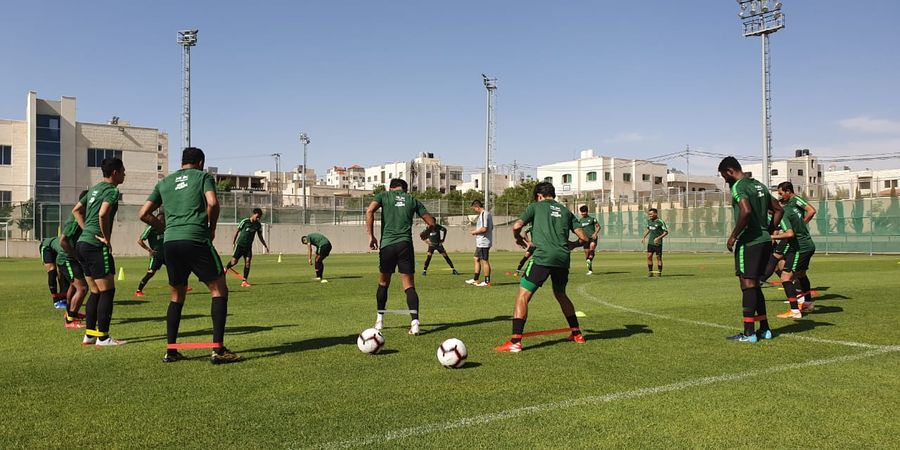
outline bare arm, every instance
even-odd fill
[[[109,202],[102,202],[99,212],[99,222],[101,233],[102,234],[96,238],[111,248],[112,217],[110,213],[111,208]]]
[[[660,241],[668,235],[670,233],[666,230],[664,230],[661,235],[656,238],[655,241]]]
[[[268,246],[266,242],[263,237],[262,230],[263,229],[261,229],[257,231],[257,234],[262,244],[263,244],[267,251],[269,250]]]
[[[366,227],[369,239],[369,248],[372,250],[378,250],[378,242],[374,235],[374,217],[375,213],[380,207],[379,203],[373,200],[368,207],[366,211]]]
[[[215,234],[220,212],[220,206],[215,191],[208,191],[204,193],[207,204],[208,225],[210,234],[210,241],[214,240]]]
[[[72,213],[76,221],[81,229],[84,229],[85,223],[85,215],[84,217],[85,206],[80,201],[73,207]]]
[[[140,239],[137,241],[140,247],[147,251],[147,252],[152,254],[152,249],[146,245],[144,240],[142,239]]]
[[[648,228],[646,228],[644,234],[643,234],[641,242],[643,243],[648,235],[649,235],[650,229]]]
[[[784,214],[783,208],[779,202],[772,197],[768,209],[772,216],[772,220],[769,229],[770,234],[778,229],[778,224],[780,224]]]
[[[803,219],[805,223],[809,223],[813,218],[816,215],[817,211],[815,207],[808,203],[807,203],[804,208],[805,212],[804,219]]]
[[[583,246],[589,239],[587,235],[582,228],[577,228],[572,231],[577,235],[579,241],[571,242],[568,245],[569,250]]]
[[[521,232],[525,225],[525,222],[519,218],[513,225],[513,234],[516,244],[520,247],[524,249],[528,249],[528,242],[522,234]]]
[[[142,207],[139,213],[139,219],[143,222],[153,227],[158,232],[163,232],[165,227],[162,221],[152,213],[158,209],[159,205],[148,200]]]
[[[312,265],[312,254],[313,256],[312,248],[312,244],[308,243],[307,242],[308,252],[308,261],[309,265]]]
[[[786,230],[778,232],[772,234],[772,239],[777,240],[789,239],[795,237],[795,233],[792,228],[791,230]]]

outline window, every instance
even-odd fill
[[[11,159],[12,153],[11,154],[12,146],[2,145],[0,148],[0,165],[12,165]]]
[[[746,172],[744,173],[748,176],[746,177],[751,177],[751,178],[753,177],[753,173],[751,172]]]
[[[897,188],[898,186],[898,180],[894,179],[896,180],[885,180],[884,183],[884,188]]]
[[[651,177],[650,174],[642,174],[642,181],[647,182],[649,182]]]
[[[446,180],[446,173],[440,173],[440,179],[441,181]]]
[[[11,197],[12,191],[0,191],[0,210],[4,210],[11,206]]]
[[[860,181],[859,184],[859,189],[863,190],[869,190],[871,187],[871,185],[870,181],[864,181],[866,182]]]
[[[162,166],[160,165],[158,165],[157,168],[158,171],[162,171]]]
[[[770,173],[772,177],[773,176],[777,176],[779,172],[778,171],[777,169],[771,169]]]
[[[803,169],[798,169],[797,174],[799,176],[803,176],[804,174],[804,173]]]
[[[597,172],[591,171],[593,172],[588,172],[586,176],[586,181],[590,181],[589,182],[593,181],[597,181]]]
[[[662,184],[662,177],[654,177],[654,183],[655,185],[659,185]]]
[[[604,181],[611,181],[611,176],[610,172],[604,172]]]
[[[564,174],[562,177],[562,182],[565,184],[570,184],[572,181],[572,175],[570,174]]]
[[[631,173],[624,173],[623,176],[623,181],[626,182],[631,182]]]
[[[548,177],[550,176],[546,177],[545,177],[543,181],[546,182],[551,183],[552,185],[553,181],[553,177]],[[477,185],[476,186],[477,188]]]
[[[158,152],[162,152],[162,145],[158,145]]]
[[[101,167],[102,161],[109,158],[122,158],[122,151],[120,150],[88,148],[87,153],[88,151],[88,158],[87,167]]]

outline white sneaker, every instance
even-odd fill
[[[592,275],[592,271],[590,270],[588,271],[587,271],[586,275]]]
[[[483,281],[479,281],[481,282],[474,283],[473,286],[480,287],[485,287],[490,286],[489,284]]]
[[[469,279],[464,282],[471,285],[474,285],[478,283],[478,281],[474,279]]]
[[[413,336],[418,335],[420,331],[419,326],[419,321],[414,319],[411,323],[410,330],[409,328],[408,334]]]
[[[100,340],[98,339],[95,345],[100,347],[107,346],[119,346],[124,344],[128,341],[122,340],[117,340],[110,337],[108,339],[104,340]]]
[[[96,343],[97,339],[96,337],[92,336],[85,335],[83,338],[82,345],[93,345]]]
[[[381,331],[383,328],[384,327],[383,322],[382,320],[377,320],[375,323],[374,328],[379,331]]]
[[[321,279],[320,282],[321,283],[323,284],[328,283],[328,280],[324,279]]]

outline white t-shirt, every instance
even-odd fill
[[[475,238],[477,248],[490,248],[491,246],[493,229],[493,223],[492,216],[488,211],[484,211],[478,215],[476,226],[477,230],[484,227],[488,228],[486,234],[477,235]]]

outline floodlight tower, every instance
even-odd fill
[[[197,44],[198,29],[177,31],[177,43],[182,46],[183,50],[183,109],[181,125],[182,137],[182,147],[186,148],[191,146],[191,113],[190,104],[191,100],[190,85],[190,57],[191,47],[198,45]]]
[[[491,183],[490,179],[491,169],[491,165],[496,147],[494,104],[494,93],[497,88],[497,78],[492,78],[482,74],[484,85],[487,91],[487,108],[486,135],[485,174],[482,185],[485,193],[484,200],[484,209],[490,212],[490,193]]]
[[[762,83],[763,105],[762,111],[763,133],[763,154],[762,160],[763,176],[762,181],[768,188],[770,184],[771,140],[771,116],[770,111],[771,97],[770,72],[769,35],[785,27],[783,12],[781,12],[782,2],[778,0],[737,0],[740,8],[739,16],[742,20],[745,37],[761,36],[762,48]]]
[[[306,187],[307,169],[307,147],[311,142],[308,134],[302,131],[299,136],[299,140],[303,147],[303,163],[301,175],[301,185],[303,193],[303,223],[306,224],[307,210],[307,191]]]

